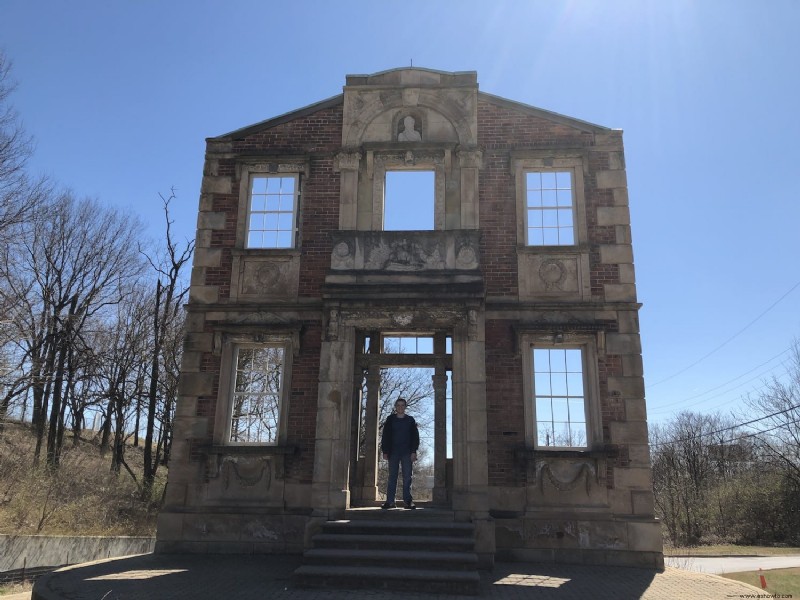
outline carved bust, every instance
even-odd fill
[[[422,141],[421,133],[415,129],[415,118],[411,116],[406,116],[403,120],[403,125],[404,129],[398,134],[398,141],[411,142],[417,142]]]

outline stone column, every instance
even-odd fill
[[[462,150],[458,152],[458,157],[461,175],[460,179],[461,193],[461,229],[477,229],[479,225],[479,216],[478,203],[479,193],[478,189],[479,181],[479,171],[482,165],[482,153],[480,150]]]
[[[354,328],[337,324],[328,327],[327,338],[321,345],[316,435],[313,478],[312,483],[312,504],[315,516],[334,517],[341,515],[349,504],[350,429],[352,404],[354,361]]]
[[[484,319],[483,310],[467,309],[467,322],[454,330],[453,351],[453,479],[452,505],[456,520],[472,521],[476,529],[476,550],[481,568],[490,568],[493,564],[496,546],[493,520],[489,515],[488,479],[487,410],[486,389]]]
[[[447,375],[443,366],[437,364],[435,373],[432,377],[434,392],[434,417],[435,421],[434,434],[434,477],[433,502],[440,505],[447,504],[447,484],[446,480],[447,440],[446,426],[447,422],[446,403],[446,395]]]
[[[358,172],[361,155],[358,151],[344,151],[336,155],[336,161],[335,166],[341,173],[340,195],[339,230],[352,230],[357,228],[357,203],[358,181]]]
[[[371,366],[367,375],[367,397],[365,415],[365,433],[364,448],[365,452],[364,463],[364,477],[361,483],[361,497],[364,502],[376,501],[377,497],[378,440],[378,427],[380,384],[381,379],[380,368],[376,366]]]

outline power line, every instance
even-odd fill
[[[796,289],[800,286],[800,280],[786,292],[755,318],[737,332],[713,349],[686,367],[673,374],[650,385],[650,387],[654,387],[660,384],[670,380],[682,374],[700,363],[721,349],[748,329]]]
[[[712,431],[685,438],[680,438],[662,442],[651,444],[651,447],[661,446],[671,444],[692,441],[701,438],[729,431],[771,418],[778,415],[787,413],[793,410],[800,408],[800,404],[798,404],[788,408],[745,422],[736,424]],[[775,428],[783,426],[790,423],[784,423]]]
[[[662,405],[658,408],[651,411],[654,414],[668,411],[672,407],[689,401],[694,400],[721,388],[743,377],[778,358],[787,352],[792,350],[792,346],[782,352],[757,366],[736,377],[697,395],[682,399],[677,401]],[[714,395],[697,403],[703,403],[731,392],[751,382],[764,376],[780,367],[786,367],[788,363],[784,361],[778,365],[770,368],[747,380],[731,388]],[[755,389],[762,389],[763,386]]]

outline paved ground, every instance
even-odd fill
[[[376,600],[462,600],[475,597],[390,592],[382,590],[337,591],[295,589],[291,581],[291,573],[301,563],[298,556],[177,555],[155,555],[149,554],[89,563],[57,571],[38,580],[33,591],[33,600],[261,600],[353,600],[358,597]],[[748,598],[759,592],[756,588],[712,575],[670,568],[661,573],[644,569],[525,563],[498,563],[493,572],[482,574],[481,596],[485,598],[515,600],[606,600],[646,599],[651,600]]]
[[[668,566],[699,572],[715,574],[751,571],[796,567],[800,567],[800,555],[792,556],[737,556],[719,557],[675,556],[665,557],[665,561]]]

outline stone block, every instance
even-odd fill
[[[181,358],[181,371],[185,373],[192,373],[199,372],[202,355],[198,352],[184,352]]]
[[[212,193],[205,193],[200,195],[199,206],[199,212],[209,212],[213,211],[213,202],[214,198]]]
[[[625,188],[627,187],[626,173],[624,170],[612,170],[608,171],[599,171],[596,173],[597,181],[597,187],[600,189]]]
[[[468,433],[470,441],[485,441],[487,438],[487,422],[486,411],[470,410],[469,414]]]
[[[644,380],[640,377],[608,377],[608,389],[610,394],[624,398],[630,398],[639,399],[644,398]],[[630,420],[630,415],[627,416]]]
[[[194,267],[218,267],[220,263],[222,248],[199,248],[195,250],[194,259]]]
[[[603,206],[597,208],[597,221],[599,226],[630,225],[630,218],[629,209],[624,206],[602,207]]]
[[[617,312],[618,328],[618,333],[625,333],[638,334],[640,329],[638,311],[634,310],[622,310]],[[620,265],[621,268],[624,265]]]
[[[650,470],[647,468],[622,468],[618,467],[614,469],[614,486],[620,489],[639,490],[652,490],[652,485]],[[629,510],[632,510],[632,505],[629,505]]]
[[[616,488],[609,491],[609,506],[613,514],[626,516],[632,514],[631,490]]]
[[[166,489],[164,507],[181,507],[185,506],[186,492],[186,485],[174,480],[173,475],[169,475],[169,482]],[[180,515],[173,515],[176,517],[180,517]]]
[[[184,341],[184,351],[189,352],[197,352],[201,353],[206,352],[211,352],[213,347],[213,334],[211,333],[190,332],[186,334]]]
[[[175,417],[192,417],[196,416],[197,404],[197,398],[194,396],[188,395],[190,396],[180,396],[176,404],[175,413]]]
[[[633,259],[632,246],[624,244],[610,244],[608,245],[600,245],[600,261],[604,264],[618,264],[633,263]]]
[[[611,302],[636,302],[636,287],[632,284],[605,284],[604,287],[605,300]]]
[[[646,403],[642,396],[637,397],[631,396],[625,400],[625,413],[627,421],[646,421]],[[642,388],[643,386],[643,379],[642,381]]]
[[[524,487],[497,487],[493,486],[489,488],[490,502],[490,508],[495,511],[512,512],[522,512],[525,508],[525,502],[526,492]]]
[[[191,286],[199,286],[205,284],[206,274],[206,268],[201,266],[192,266],[190,273],[190,282]]]
[[[650,522],[631,522],[627,523],[628,531],[629,549],[634,551],[645,552],[654,552],[658,553],[663,551],[663,542],[660,523],[654,521]]]
[[[650,458],[649,446],[644,444],[630,444],[628,447],[630,466],[635,467],[648,467],[651,465]]]
[[[209,194],[213,193],[220,194],[232,194],[232,183],[230,177],[208,176],[204,176],[201,185],[201,194]]]
[[[616,243],[621,244],[632,244],[632,238],[631,229],[629,225],[615,225],[615,239]]]
[[[613,201],[615,206],[628,206],[629,202],[629,194],[627,188],[614,188],[612,193],[613,195]]]
[[[630,354],[622,357],[622,373],[626,376],[643,376],[643,365],[642,356]]]
[[[633,508],[633,513],[640,516],[653,517],[654,513],[654,495],[652,491],[648,490],[641,491],[631,491],[631,497]]]
[[[214,391],[214,387],[217,377],[215,373],[181,373],[179,383],[181,396],[206,396],[213,395]]]
[[[197,303],[204,304],[213,304],[218,302],[219,298],[219,291],[218,286],[194,285],[190,289],[190,300]]]
[[[158,515],[157,520],[157,536],[159,540],[178,540],[182,539],[183,521],[183,515],[178,513],[170,513],[162,510]]]
[[[641,342],[639,334],[628,334],[608,333],[606,336],[606,350],[608,354],[626,355],[627,354],[641,355]]]
[[[196,248],[207,248],[211,246],[212,236],[212,231],[205,229],[198,229],[196,236]]]
[[[218,230],[225,229],[227,215],[223,212],[202,212],[198,214],[197,228],[205,230]]]
[[[610,170],[625,170],[625,163],[624,154],[621,152],[608,152],[609,164]]]
[[[620,282],[624,284],[635,284],[635,269],[633,264],[618,264]]]
[[[617,421],[613,421],[609,423],[611,443],[616,444],[647,444],[648,442],[646,422],[641,421],[623,422]]]
[[[209,543],[230,542],[239,541],[241,533],[241,517],[237,515],[225,514],[185,514],[184,519],[184,539]]]
[[[495,522],[496,536],[496,544],[498,548],[515,548],[524,546],[524,524],[522,519],[497,519]]]

